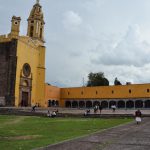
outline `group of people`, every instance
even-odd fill
[[[49,109],[47,112],[47,117],[52,117],[53,118],[57,116],[58,110],[59,109],[55,109],[55,111],[54,109],[51,113]],[[36,104],[32,106],[32,108],[31,112],[35,112],[36,111],[36,107],[38,107],[38,105]]]
[[[94,113],[97,113],[99,109],[100,114],[101,114],[103,107],[100,105],[95,105],[94,109]]]
[[[57,108],[55,111],[54,109],[51,113],[48,109],[47,116],[48,117],[55,118],[57,116],[58,110]]]
[[[95,105],[94,109],[94,113],[97,113],[99,109],[100,115],[101,113],[103,108],[102,105]],[[116,109],[116,105],[112,105],[111,107],[113,111],[114,113]]]
[[[101,115],[102,109],[103,109],[101,105],[95,105],[94,110],[95,115],[98,111],[98,109]],[[89,115],[91,113],[90,109],[86,109],[88,110],[85,110],[84,115],[85,116]]]
[[[90,114],[90,109],[88,109],[84,112],[84,116],[86,116]]]
[[[135,119],[137,124],[138,124],[142,121],[141,116],[142,118],[142,114],[140,110],[138,109],[139,110],[135,111]],[[50,110],[48,110],[47,115],[47,117],[52,117],[53,118],[57,116],[58,110],[57,108],[55,111],[54,109],[51,113]],[[99,109],[100,114],[101,114],[103,107],[100,105],[95,105],[94,110],[95,115],[98,111]],[[84,113],[84,117],[85,116],[89,115],[91,111],[89,110],[91,109],[87,109]],[[36,103],[35,105],[32,106],[32,112],[35,112],[36,107],[38,107]],[[116,109],[116,108],[115,104],[114,106],[113,104],[111,107],[113,111],[114,113]]]
[[[137,124],[138,124],[142,121],[141,116],[142,118],[142,114],[140,110],[138,109],[139,110],[135,111],[135,119]],[[100,105],[95,105],[94,110],[95,115],[98,111],[99,109],[100,114],[101,114],[103,107]],[[85,110],[84,115],[85,116],[89,115],[90,113],[90,109],[86,109],[88,110]],[[111,107],[113,112],[115,112],[116,108],[116,105],[112,105]]]

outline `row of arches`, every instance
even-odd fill
[[[58,107],[59,105],[59,101],[57,100],[48,100],[48,107]]]
[[[75,100],[71,101],[67,100],[66,102],[65,100],[65,107],[70,108],[91,108],[95,106],[96,105],[101,105],[103,109],[104,108],[111,108],[112,105],[116,105],[117,108],[150,108],[150,100],[115,100],[117,101],[113,100],[103,100],[99,101],[85,100],[87,101],[81,100]]]

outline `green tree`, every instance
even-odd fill
[[[90,74],[89,72],[87,85],[88,87],[95,86],[109,86],[109,82],[107,78],[106,79],[103,72],[93,73],[91,72]]]

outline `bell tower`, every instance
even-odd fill
[[[30,13],[29,17],[27,21],[28,21],[28,25],[27,36],[31,37],[31,38],[40,40],[44,42],[44,24],[45,26],[44,18],[42,10],[42,6],[40,5],[39,0],[37,0],[35,5],[33,7]]]
[[[11,27],[11,31],[10,35],[13,36],[17,36],[15,37],[19,36],[20,28],[20,24],[21,18],[19,17],[13,16],[11,21],[12,23]]]

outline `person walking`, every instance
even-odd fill
[[[114,113],[116,109],[116,105],[112,105],[111,107],[113,111]]]
[[[137,124],[138,124],[143,120],[141,118],[142,114],[140,110],[138,109],[135,113],[135,119]]]
[[[32,107],[32,112],[35,112],[35,108],[37,107],[36,104],[33,106]]]
[[[99,109],[100,113],[101,114],[103,107],[102,109],[102,105],[99,105]]]

